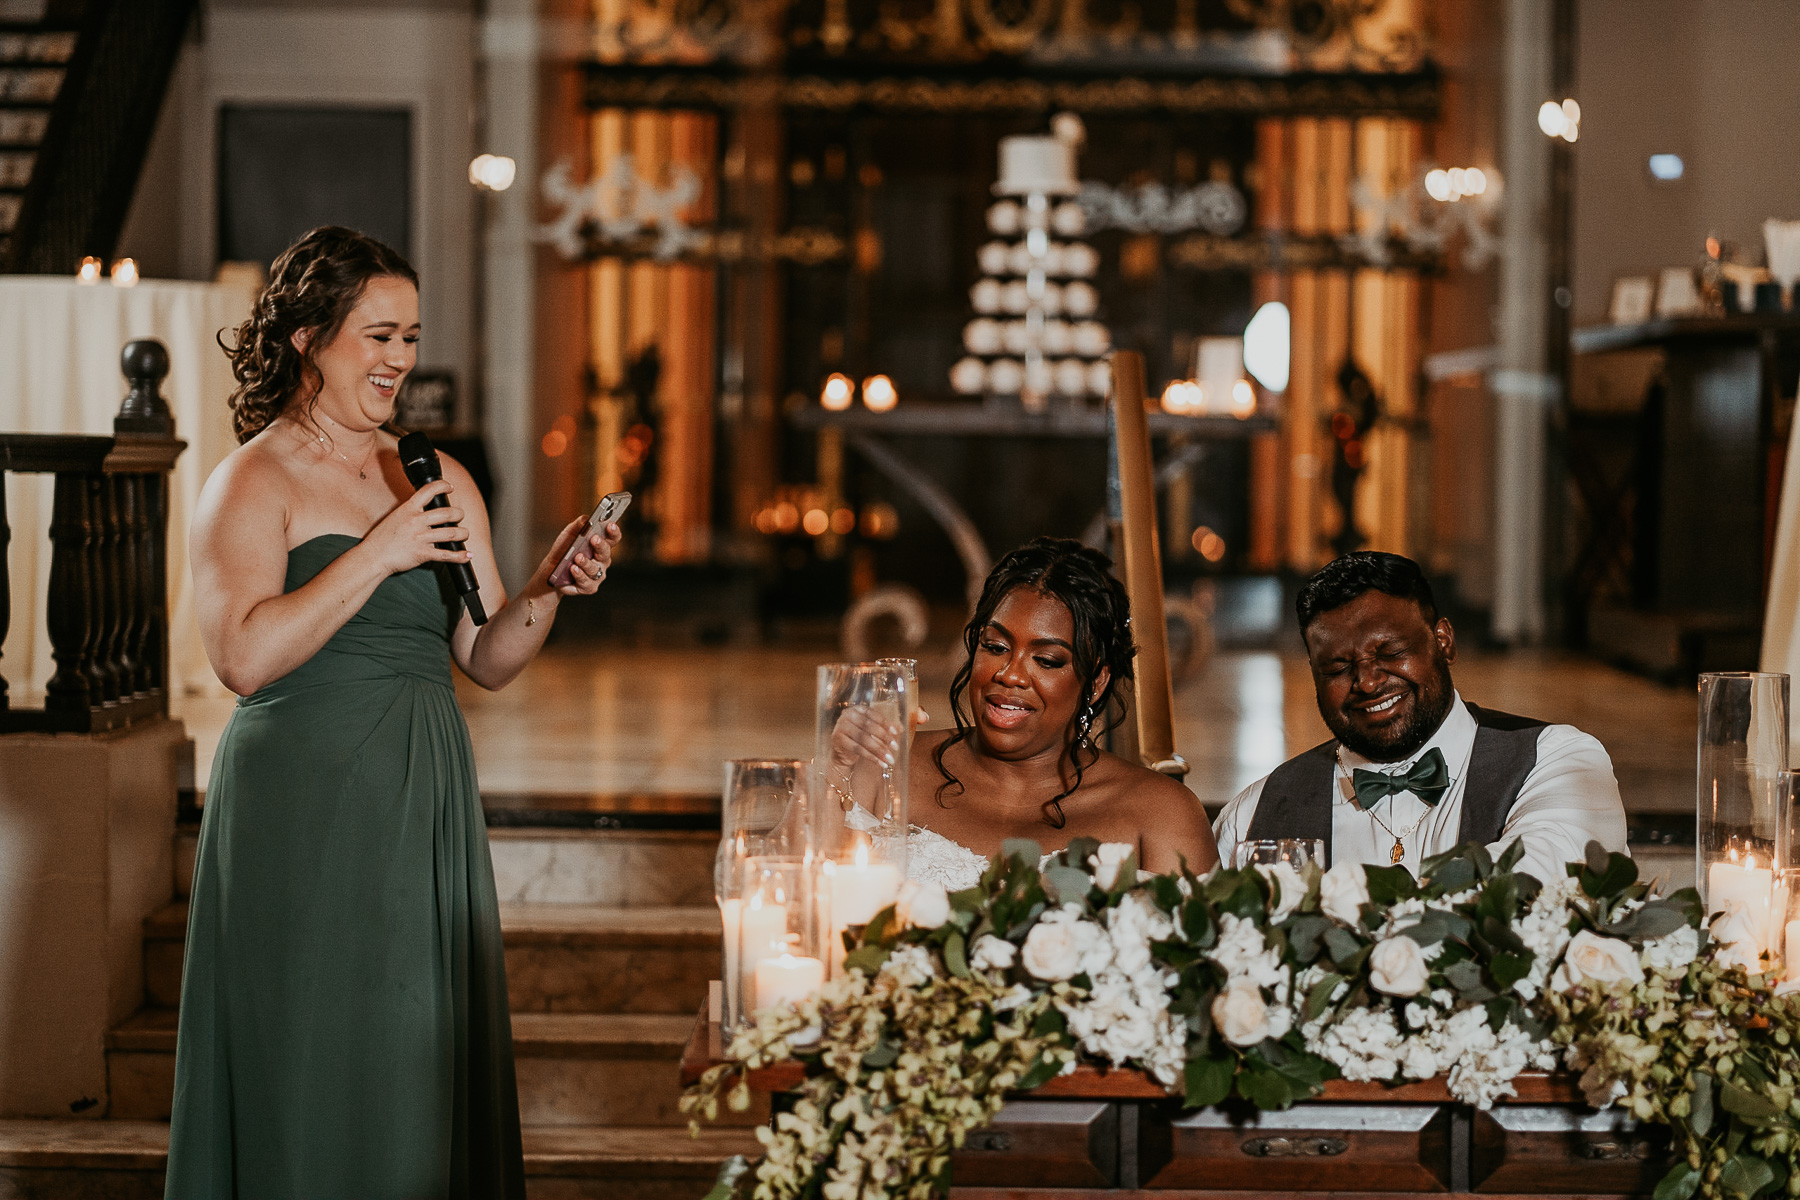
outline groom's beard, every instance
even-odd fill
[[[1440,662],[1430,676],[1418,684],[1403,680],[1411,694],[1400,701],[1406,709],[1404,719],[1377,734],[1365,733],[1354,726],[1348,714],[1341,709],[1328,709],[1321,697],[1318,702],[1322,718],[1339,743],[1353,752],[1373,762],[1399,762],[1416,753],[1433,736],[1448,714],[1454,694],[1447,662]]]

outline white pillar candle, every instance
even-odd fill
[[[881,909],[894,902],[898,894],[900,879],[898,867],[889,863],[870,863],[867,843],[858,846],[854,862],[836,864],[831,880],[833,921],[834,929],[868,924]]]
[[[1785,944],[1787,968],[1786,974],[1789,979],[1800,979],[1800,919],[1786,922],[1785,931]]]
[[[754,982],[755,1007],[759,1010],[784,1002],[798,1003],[817,992],[824,982],[824,964],[817,958],[784,954],[778,957],[765,959],[756,964]]]
[[[749,974],[761,960],[787,953],[788,907],[783,903],[765,901],[759,893],[743,903],[739,914],[740,973]]]
[[[723,929],[724,963],[724,987],[729,1009],[724,1015],[728,1024],[734,1019],[736,1004],[740,986],[738,966],[739,960],[742,900],[735,898],[719,900]]]
[[[1728,919],[1716,928],[1722,942],[1735,946],[1752,959],[1771,949],[1767,944],[1773,889],[1773,872],[1771,868],[1757,866],[1755,855],[1747,855],[1742,865],[1734,861],[1722,861],[1709,864],[1707,906],[1710,914],[1727,913]]]

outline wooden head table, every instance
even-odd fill
[[[953,1200],[1256,1200],[1297,1195],[1354,1197],[1359,1200],[1416,1195],[1616,1198],[1649,1195],[1669,1166],[1665,1131],[1635,1125],[1624,1112],[1588,1108],[1572,1076],[1527,1074],[1515,1080],[1516,1096],[1483,1113],[1455,1101],[1439,1081],[1401,1085],[1328,1081],[1320,1098],[1269,1114],[1229,1105],[1187,1113],[1143,1072],[1082,1067],[1010,1102],[989,1127],[974,1133],[954,1159]],[[720,1025],[703,1012],[680,1062],[684,1085],[724,1059]],[[750,1073],[750,1088],[778,1096],[798,1086],[804,1072],[792,1063]]]

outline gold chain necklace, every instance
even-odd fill
[[[1362,810],[1386,833],[1395,839],[1390,854],[1390,864],[1397,865],[1403,861],[1405,853],[1403,840],[1417,831],[1433,810],[1428,805],[1425,811],[1407,830],[1397,834],[1374,812],[1373,808]],[[1337,759],[1336,764],[1339,776],[1348,782],[1350,778],[1347,769],[1341,759]],[[1352,795],[1355,789],[1352,783]]]
[[[361,480],[367,481],[366,468],[378,443],[378,434],[372,435],[369,448],[360,466],[350,463],[349,459],[340,451],[336,449],[335,443],[329,441],[315,421],[314,426],[317,431],[314,440],[331,453],[335,453],[348,465],[352,465],[356,469]]]

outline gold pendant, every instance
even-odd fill
[[[1397,837],[1390,855],[1390,862],[1395,865],[1400,864],[1404,857],[1404,852],[1403,845]]]

